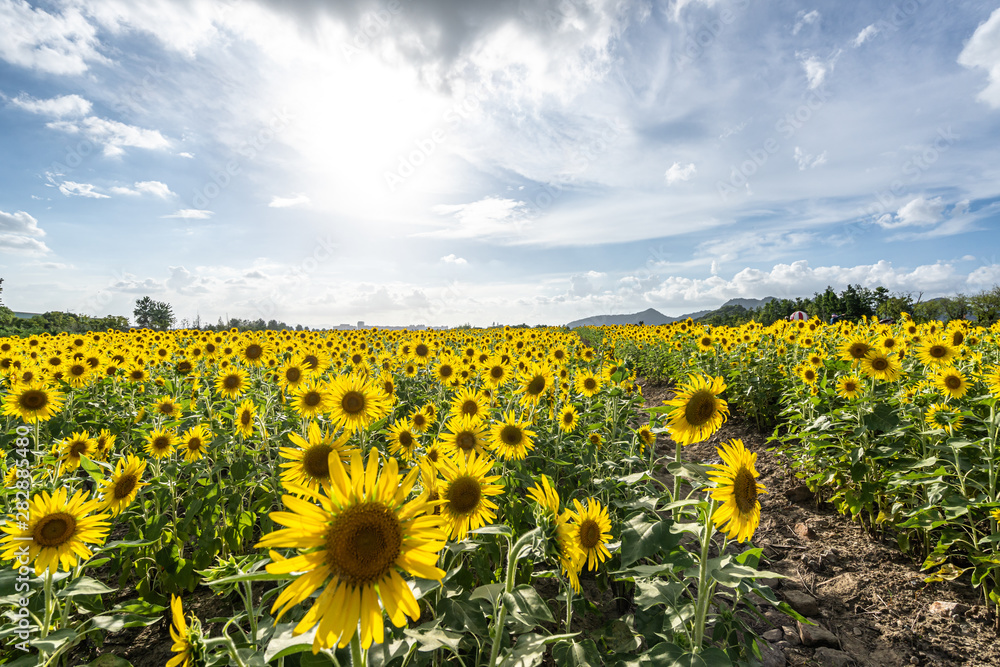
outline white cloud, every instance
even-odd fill
[[[431,211],[443,216],[448,215],[453,216],[458,224],[433,232],[426,233],[421,235],[449,238],[511,237],[520,234],[524,229],[527,214],[525,202],[516,200],[494,197],[487,197],[481,200],[467,204],[451,205],[437,205],[432,207]]]
[[[36,236],[44,236],[45,232],[39,227],[36,219],[32,216],[24,211],[20,211],[13,213],[8,213],[0,210],[0,233],[12,233],[21,235]]]
[[[79,183],[71,181],[64,181],[58,185],[58,189],[63,195],[70,196],[78,196],[88,198],[109,198],[109,196],[101,193],[94,190],[95,186],[93,184]]]
[[[927,226],[936,224],[942,220],[945,206],[941,197],[937,197],[929,200],[921,196],[913,199],[902,206],[895,215],[885,214],[876,221],[882,228],[891,229],[914,226]]]
[[[805,71],[808,82],[808,89],[814,89],[819,88],[824,82],[828,73],[833,70],[837,55],[826,62],[814,56],[810,56],[800,61]]]
[[[189,152],[181,152],[176,154],[179,156],[182,157],[189,159],[194,159],[195,155]]]
[[[96,29],[83,15],[78,7],[67,7],[60,13],[49,13],[42,9],[33,8],[24,0],[6,0],[0,4],[0,58],[14,65],[53,74],[66,75],[81,74],[88,69],[88,62],[102,62],[106,60],[97,50],[100,45],[96,35]]]
[[[81,134],[96,143],[104,144],[104,153],[108,156],[118,156],[124,152],[124,147],[135,147],[155,150],[168,148],[171,143],[158,131],[132,126],[116,121],[90,116],[78,122],[64,121],[54,121],[46,124],[51,129],[73,134]]]
[[[814,24],[818,22],[821,16],[817,10],[813,10],[807,13],[803,11],[799,11],[798,19],[792,31],[792,35],[797,35],[804,26]]]
[[[467,260],[463,258],[459,257],[452,253],[441,258],[441,262],[459,265],[467,265]]]
[[[84,116],[91,111],[92,105],[89,101],[75,94],[67,95],[46,99],[35,99],[28,95],[22,94],[10,101],[14,105],[31,113],[42,114],[61,118],[65,116]]]
[[[799,170],[811,169],[824,164],[827,162],[827,151],[823,151],[818,157],[804,152],[800,147],[796,146],[794,150],[794,158],[798,165]]]
[[[680,181],[688,181],[693,177],[697,170],[696,166],[693,162],[681,167],[679,162],[674,162],[671,167],[666,170],[665,175],[665,181],[668,186]]]
[[[175,195],[166,184],[159,181],[142,181],[140,182],[135,182],[132,188],[127,187],[117,186],[111,187],[109,190],[115,194],[127,196],[138,196],[142,194],[149,194],[164,199],[166,199]]]
[[[51,252],[45,243],[34,237],[44,236],[45,232],[39,227],[36,219],[26,212],[22,211],[11,213],[0,211],[0,250],[23,254],[39,255]]]
[[[209,210],[191,209],[181,209],[170,215],[163,216],[161,217],[168,218],[193,219],[208,219],[215,213]]]
[[[853,41],[853,46],[857,48],[858,47],[878,34],[881,30],[874,24],[870,24],[859,32],[859,33]]]
[[[958,63],[969,68],[981,68],[987,70],[989,81],[987,87],[980,92],[977,98],[995,109],[1000,107],[1000,9],[996,9],[987,20],[978,27],[958,57]]]
[[[957,273],[951,264],[943,262],[918,266],[910,270],[895,268],[891,262],[883,260],[873,264],[848,267],[834,266],[811,267],[805,259],[786,264],[776,264],[769,270],[746,268],[738,272],[729,280],[716,275],[702,280],[670,276],[643,297],[649,303],[670,304],[676,308],[689,304],[688,308],[715,307],[729,299],[739,297],[750,298],[807,296],[824,289],[828,284],[841,289],[848,284],[858,284],[868,287],[883,285],[891,291],[914,292],[922,291],[925,295],[948,293],[963,290],[968,276]]]
[[[274,208],[284,208],[307,204],[310,203],[310,198],[304,194],[298,194],[291,197],[285,198],[274,196],[268,206]]]

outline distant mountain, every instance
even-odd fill
[[[667,316],[652,308],[638,313],[628,314],[600,315],[585,318],[568,323],[568,327],[616,325],[629,324],[638,324],[641,320],[643,324],[652,326],[671,323],[689,318],[697,320],[725,308],[732,310],[736,305],[749,310],[753,310],[776,298],[768,296],[762,299],[740,298],[731,299],[718,309],[712,309],[702,310],[677,316]]]
[[[597,326],[631,324],[637,324],[641,321],[646,325],[653,325],[668,324],[678,319],[673,317],[666,316],[653,308],[638,313],[628,314],[602,315],[594,316],[570,322],[567,326],[573,328],[584,326]]]

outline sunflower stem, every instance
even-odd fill
[[[573,611],[573,589],[571,584],[567,580],[566,585],[566,594],[567,602],[565,622],[565,633],[571,633],[571,626]]]
[[[673,489],[671,501],[675,502],[679,499],[681,479],[676,470],[673,479]],[[682,461],[682,446],[680,442],[675,442],[675,460],[679,466]],[[680,508],[674,508],[673,513],[674,520],[677,520],[680,512]],[[655,443],[651,448],[651,453],[655,448]],[[650,467],[650,473],[652,476],[652,464]]]
[[[696,653],[701,651],[704,637],[705,624],[708,610],[714,587],[714,582],[708,582],[708,570],[709,552],[714,526],[712,518],[718,504],[714,499],[710,501],[708,510],[705,516],[705,529],[703,538],[699,564],[699,576],[694,627],[693,649]]]
[[[510,549],[505,580],[504,590],[497,603],[499,607],[496,624],[494,628],[493,639],[488,667],[495,667],[506,622],[507,608],[504,599],[505,595],[513,590],[517,563],[522,550],[534,540],[535,536],[539,533],[539,529],[535,528],[521,536]]]
[[[356,631],[351,640],[350,645],[352,660],[352,667],[365,667],[366,663],[361,648],[359,632]]]

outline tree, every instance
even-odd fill
[[[979,325],[984,326],[988,326],[993,322],[1000,318],[1000,286],[996,285],[990,290],[984,291],[969,298],[969,309]]]
[[[137,301],[133,313],[137,327],[164,330],[170,328],[175,320],[171,305],[167,303],[153,300],[148,295]]]

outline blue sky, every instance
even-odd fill
[[[1000,281],[1000,2],[766,2],[762,0],[672,0],[668,2],[399,0],[338,2],[259,0],[78,0],[36,3],[0,0],[0,266],[6,304],[16,310],[128,315],[142,295],[170,302],[179,318],[234,316],[325,326],[361,320],[376,324],[561,323],[589,315],[656,309],[671,315],[715,307],[732,297],[797,296],[856,283],[927,296],[983,290]]]

